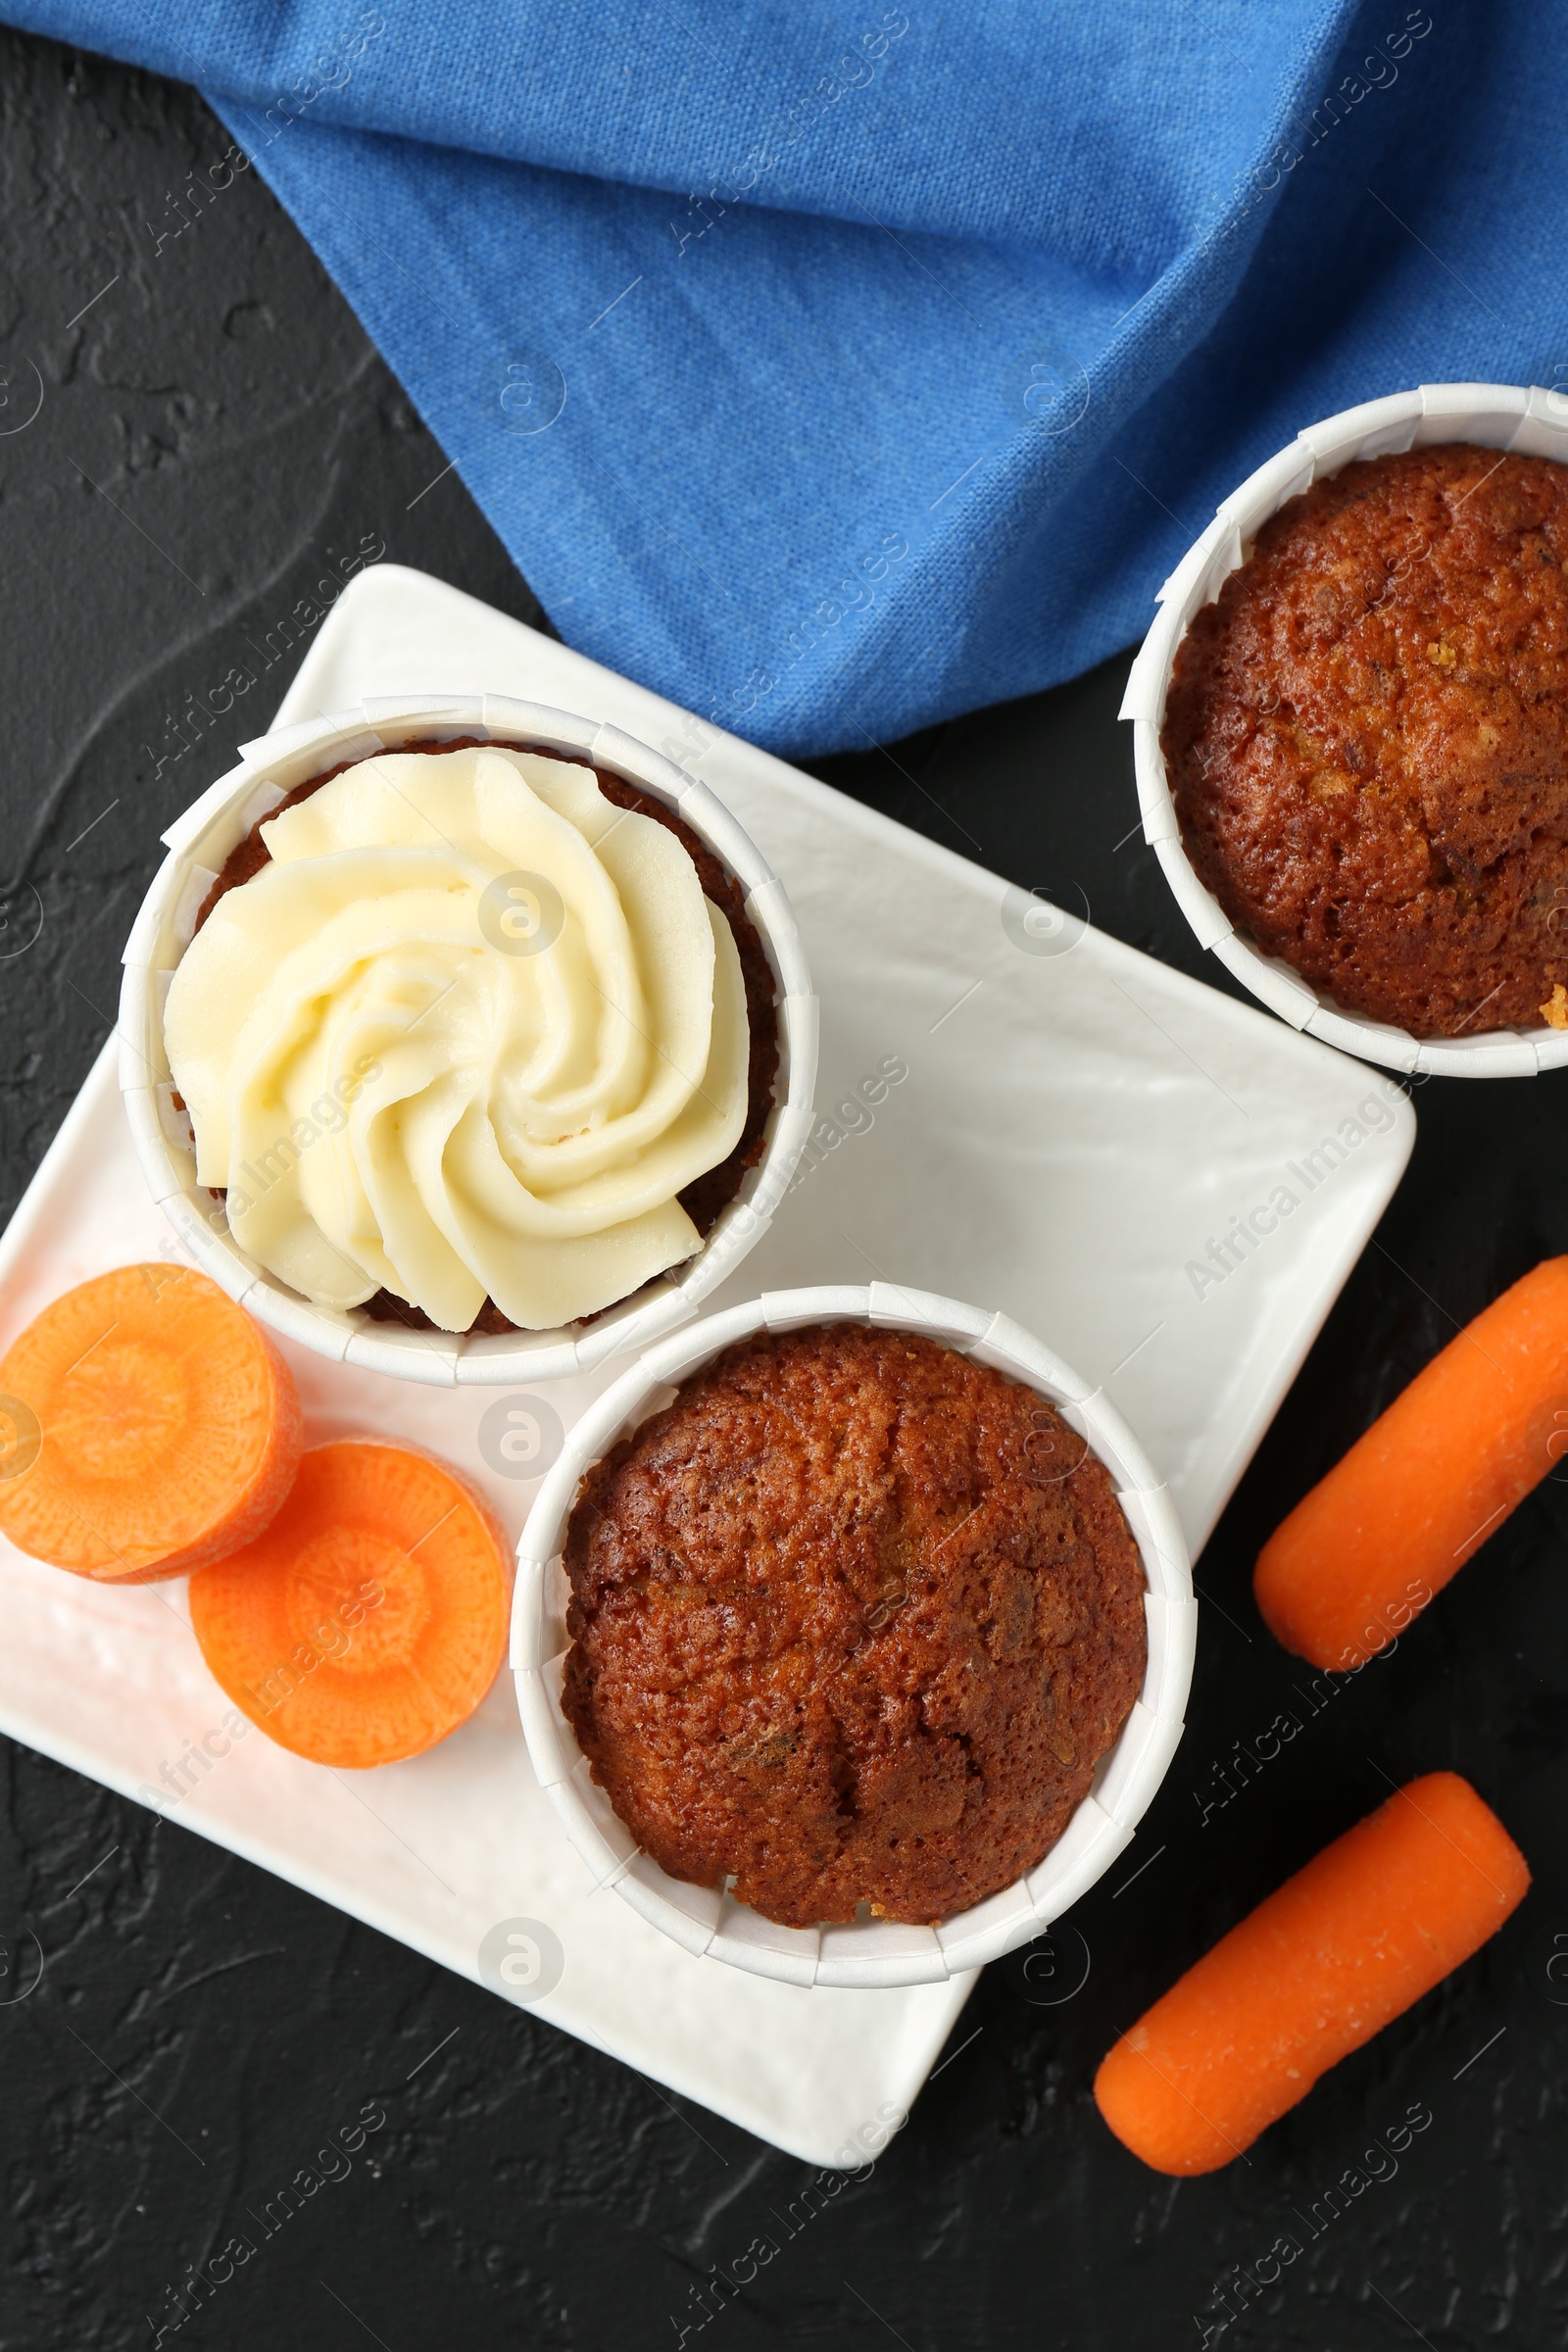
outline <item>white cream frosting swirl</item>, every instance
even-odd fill
[[[605,800],[590,769],[533,755],[483,746],[440,754],[384,754],[353,766],[261,827],[272,862],[221,897],[174,969],[164,1019],[170,1069],[195,1128],[198,1183],[226,1189],[230,1230],[256,1261],[320,1306],[351,1308],[384,1287],[453,1333],[468,1330],[487,1294],[519,1329],[549,1329],[596,1312],[695,1252],[702,1241],[675,1195],[732,1152],[746,1120],[750,1041],[741,964],[726,917],[705,898],[691,855],[666,827]]]

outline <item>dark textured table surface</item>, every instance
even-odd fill
[[[1054,1942],[988,1969],[911,2120],[865,2176],[822,2195],[810,2171],[220,1850],[23,1748],[5,1748],[0,2028],[5,2240],[0,2347],[135,2347],[170,2338],[180,2285],[241,2231],[257,2246],[177,2330],[194,2347],[640,2346],[692,2344],[1115,2351],[1218,2342],[1291,2352],[1568,2343],[1568,1991],[1550,1965],[1568,1946],[1568,1482],[1540,1489],[1389,1655],[1312,1707],[1251,1606],[1250,1564],[1273,1522],[1466,1317],[1542,1255],[1568,1249],[1562,1079],[1419,1087],[1414,1163],[1198,1570],[1205,1606],[1188,1735],[1135,1850],[1148,1867],[1094,1891]],[[0,519],[4,523],[3,1199],[13,1208],[111,1024],[121,946],[169,820],[269,719],[301,654],[278,629],[330,562],[367,539],[522,618],[540,619],[532,598],[311,253],[251,174],[177,234],[182,180],[228,142],[191,92],[0,34]],[[1089,2089],[1116,2030],[1270,1886],[1411,1774],[1443,1765],[1467,1774],[1523,1845],[1536,1875],[1528,1902],[1482,1955],[1347,2064],[1229,2171],[1179,2185],[1147,2173],[1102,2128]],[[819,771],[920,830],[972,852],[1022,884],[1082,888],[1102,927],[1194,972],[1201,962],[1139,836],[1117,662],[1070,687]],[[246,2220],[304,2168],[321,2186],[270,2237]],[[1301,1731],[1266,1764],[1255,1746],[1282,1710]],[[351,2155],[318,2153],[364,2115],[384,2118]],[[778,2249],[741,2288],[723,2285],[760,2236]],[[1398,2154],[1387,2135],[1411,2111],[1429,2119]]]

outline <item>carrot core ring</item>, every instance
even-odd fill
[[[103,1582],[137,1582],[185,1574],[251,1541],[284,1500],[300,1457],[303,1422],[291,1373],[264,1331],[206,1275],[173,1263],[125,1266],[81,1284],[45,1307],[0,1360],[0,1533],[31,1555]]]
[[[411,1446],[359,1440],[331,1442],[305,1452],[290,1497],[270,1527],[248,1547],[191,1579],[191,1622],[209,1667],[233,1703],[279,1744],[315,1761],[341,1767],[369,1767],[415,1755],[444,1738],[474,1711],[495,1679],[505,1646],[513,1570],[510,1552],[490,1510],[450,1467]]]

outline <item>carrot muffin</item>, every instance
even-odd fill
[[[199,1181],[223,1197],[234,1239],[270,1272],[318,1304],[453,1332],[548,1329],[585,1319],[693,1255],[763,1148],[779,1061],[773,976],[735,877],[657,796],[545,747],[465,738],[417,743],[339,764],[294,790],[236,847],[209,891],[170,990],[164,1024],[171,1071],[194,1129]]]
[[[1568,467],[1463,444],[1354,463],[1289,502],[1260,529],[1253,554],[1195,618],[1177,655],[1161,741],[1188,858],[1235,925],[1347,1008],[1429,1039],[1568,1023]]]
[[[565,1558],[571,1586],[564,1709],[616,1813],[670,1876],[733,1891],[770,1919],[792,1927],[852,1920],[861,1905],[891,1920],[933,1923],[1004,1888],[1038,1864],[1063,1830],[1140,1693],[1148,1655],[1141,1558],[1104,1466],[1038,1394],[924,1337],[844,1322],[750,1340],[724,1352],[588,1474],[569,1523]]]

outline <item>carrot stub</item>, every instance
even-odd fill
[[[1568,1256],[1544,1261],[1492,1303],[1427,1366],[1274,1533],[1255,1563],[1254,1592],[1262,1617],[1281,1643],[1321,1667],[1352,1670],[1393,1641],[1538,1483],[1568,1456]]]
[[[344,1440],[307,1450],[286,1504],[264,1532],[243,1550],[194,1576],[189,1590],[193,1629],[209,1668],[235,1705],[279,1744],[306,1758],[340,1767],[369,1767],[417,1754],[448,1735],[474,1711],[494,1682],[506,1643],[513,1563],[501,1530],[484,1503],[452,1469],[428,1454],[395,1444]]]
[[[302,1417],[292,1375],[266,1335],[208,1276],[178,1265],[148,1263],[120,1268],[74,1288],[42,1311],[0,1359],[0,1530],[19,1549],[103,1582],[132,1583],[184,1574],[249,1542],[266,1525],[288,1492],[302,1450]]]
[[[1414,1781],[1330,1845],[1250,1914],[1185,1975],[1111,2050],[1098,2071],[1094,2095],[1108,2126],[1131,2150],[1154,2169],[1179,2176],[1210,2172],[1245,2151],[1265,2128],[1304,2096],[1325,2070],[1364,2043],[1476,1951],[1515,1909],[1531,1882],[1526,1862],[1500,1824],[1464,1779],[1442,1771]]]

